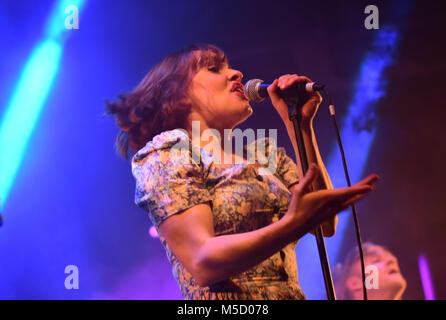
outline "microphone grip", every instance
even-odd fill
[[[287,100],[295,100],[296,98],[299,100],[308,100],[308,93],[314,91],[313,86],[314,83],[297,83],[292,86],[283,90],[278,88],[277,93],[282,99]],[[258,94],[263,98],[269,97],[267,90],[270,84],[261,83],[258,88]]]
[[[302,97],[307,96],[307,93],[324,90],[325,86],[323,84],[312,82],[299,82],[288,88],[283,90],[279,89],[278,94],[281,98],[287,99],[296,97]],[[268,97],[267,89],[271,84],[260,83],[257,90],[259,95],[263,98]]]
[[[277,89],[277,93],[282,99],[291,101],[300,100],[304,100],[308,99],[308,93],[322,90],[326,87],[322,84],[311,82],[299,82],[284,90]],[[264,99],[269,97],[267,89],[271,84],[265,84],[262,80],[258,79],[250,79],[246,84],[244,88],[245,95],[250,101],[255,102],[259,102]]]

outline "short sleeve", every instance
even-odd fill
[[[277,155],[278,159],[277,173],[282,180],[288,189],[295,184],[299,182],[299,173],[298,168],[295,162],[287,155],[285,149],[279,146]]]
[[[205,182],[203,178],[203,169],[202,165],[194,163],[183,163],[176,157],[170,157],[168,149],[162,149],[151,153],[144,162],[132,169],[136,180],[136,185],[135,202],[138,206],[147,211],[153,224],[158,228],[160,223],[170,216],[201,203],[212,201],[211,195],[205,186]]]

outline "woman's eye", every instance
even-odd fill
[[[216,67],[208,67],[208,70],[212,72],[217,72],[220,70]]]

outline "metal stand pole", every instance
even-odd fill
[[[294,130],[298,147],[299,154],[301,166],[303,174],[307,173],[308,167],[308,162],[305,145],[303,139],[301,127],[301,117],[300,110],[303,106],[302,99],[297,99],[289,102],[289,119],[293,122]],[[318,226],[315,231],[315,235],[317,243],[318,249],[326,290],[328,300],[336,300],[333,282],[327,255],[321,226]]]

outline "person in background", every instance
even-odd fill
[[[401,300],[406,287],[406,281],[400,271],[397,258],[388,250],[383,247],[367,241],[363,246],[366,271],[366,284],[368,278],[374,276],[377,281],[372,288],[367,288],[367,298],[370,300]],[[343,264],[336,267],[335,273],[335,283],[336,295],[338,300],[363,300],[363,290],[360,258],[358,249],[354,248],[348,254]],[[376,267],[367,273],[367,267],[372,265]],[[373,271],[377,269],[378,275],[372,275]]]

